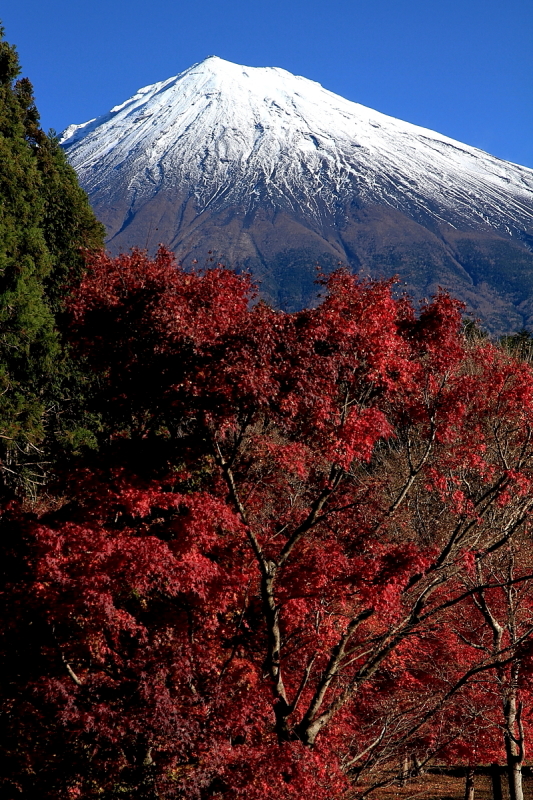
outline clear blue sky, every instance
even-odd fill
[[[114,105],[129,98],[139,87],[168,78],[212,54],[248,66],[279,66],[319,82],[328,89],[379,111],[435,130],[509,160],[533,167],[533,0],[305,0],[110,0],[1,0],[0,17],[6,29],[6,38],[18,47],[24,73],[33,81],[44,128],[62,129],[71,123],[80,123],[108,111]]]

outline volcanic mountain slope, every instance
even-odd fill
[[[276,306],[291,310],[313,303],[317,261],[327,271],[341,262],[375,278],[397,274],[417,298],[430,295],[440,284],[462,298],[495,334],[533,326],[533,170],[506,162],[439,134],[384,115],[329,92],[316,83],[278,68],[248,68],[211,56],[177,76],[144,88],[102,117],[66,129],[61,141],[99,218],[108,226],[108,248],[116,252],[135,245],[154,250],[159,242],[169,245],[186,265],[196,258],[202,263],[208,255],[238,268],[250,268],[260,281],[263,295]]]

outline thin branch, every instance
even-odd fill
[[[533,573],[517,578],[516,578],[509,582],[489,583],[479,586],[473,588],[464,592],[460,595],[435,607],[423,615],[418,618],[421,623],[432,616],[441,611],[456,605],[466,598],[487,590],[506,587],[510,584],[516,584],[533,579]]]
[[[344,764],[344,768],[347,769],[362,758],[368,753],[379,745],[383,739],[387,728],[387,724],[386,722],[377,738],[360,753],[355,757],[348,762]]]
[[[344,658],[346,647],[350,638],[360,624],[370,617],[374,612],[374,608],[368,608],[351,620],[336,646],[332,651],[329,662],[315,690],[315,692],[309,706],[298,727],[302,731],[306,731],[321,707],[327,692],[333,680],[339,671],[342,660]]]
[[[81,686],[79,687],[83,686],[83,682],[79,679],[73,670],[68,662],[64,659],[63,660],[65,665],[68,673],[76,685]]]
[[[328,500],[338,487],[342,478],[342,470],[339,468],[331,468],[334,473],[329,486],[323,490],[313,504],[310,512],[307,517],[295,530],[282,549],[277,562],[278,566],[282,566],[286,562],[295,546],[308,531],[324,518],[320,513]]]
[[[418,475],[427,461],[431,452],[434,442],[436,434],[436,428],[434,419],[431,419],[431,433],[424,453],[416,467],[413,465],[410,453],[410,448],[408,443],[408,457],[410,472],[407,480],[394,501],[385,513],[383,519],[374,527],[374,533],[378,532],[385,523],[385,522],[399,507],[407,495]]]
[[[308,663],[304,671],[299,687],[293,700],[290,706],[290,710],[292,714],[295,711],[299,703],[300,699],[309,679],[310,674],[315,661],[317,656],[316,652],[311,658]]]

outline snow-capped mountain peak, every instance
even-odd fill
[[[160,241],[170,246],[184,263],[204,258],[212,251],[226,263],[251,269],[261,282],[264,297],[276,305],[292,310],[313,302],[316,260],[331,269],[340,261],[372,275],[386,276],[398,273],[417,297],[429,296],[439,285],[448,287],[472,307],[493,331],[512,331],[533,323],[533,170],[504,161],[435,132],[404,122],[340,97],[312,81],[279,68],[245,67],[211,56],[174,77],[143,88],[103,116],[67,128],[61,141],[96,211],[109,230],[108,246],[115,252],[136,245],[153,250]]]
[[[61,141],[88,192],[101,191],[107,182],[125,181],[136,204],[151,196],[166,182],[191,188],[202,210],[210,206],[237,202],[251,208],[260,196],[282,207],[298,206],[300,211],[320,220],[331,206],[356,194],[361,199],[459,224],[464,220],[505,228],[510,214],[519,226],[532,219],[533,171],[498,159],[432,131],[393,118],[340,97],[312,81],[278,68],[244,67],[212,55],[177,76],[144,88],[104,116],[67,128]]]

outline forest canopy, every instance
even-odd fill
[[[407,298],[394,298],[392,282],[362,281],[342,270],[325,279],[323,301],[314,309],[288,315],[253,303],[250,280],[220,266],[188,274],[164,248],[153,261],[141,250],[114,258],[96,252],[66,305],[70,348],[98,382],[91,409],[101,421],[97,447],[58,467],[46,501],[29,513],[15,502],[4,509],[4,668],[7,672],[7,792],[32,797],[215,797],[362,797],[372,786],[396,780],[406,753],[418,767],[433,761],[469,764],[507,758],[517,782],[530,721],[520,710],[530,697],[532,571],[528,526],[532,502],[533,377],[529,366],[485,339],[464,337],[459,305],[443,292],[416,314]]]

